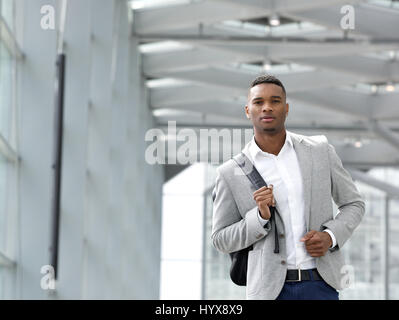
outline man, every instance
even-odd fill
[[[351,177],[344,168],[332,145],[328,143],[325,136],[316,136],[308,137],[290,132],[285,129],[285,123],[289,110],[289,105],[286,101],[286,91],[281,81],[272,76],[260,76],[254,80],[249,91],[245,112],[247,117],[253,123],[254,137],[242,150],[269,186],[256,190],[244,174],[239,174],[238,166],[234,160],[227,161],[218,168],[214,194],[214,202],[212,236],[213,245],[221,252],[229,253],[253,246],[248,255],[247,282],[247,299],[316,299],[339,300],[338,291],[346,287],[343,259],[341,249],[361,220],[364,214],[365,205]],[[275,206],[278,212],[274,217],[278,231],[279,252],[275,254],[275,234],[270,222],[270,206]],[[332,198],[340,210],[334,218],[332,203]]]

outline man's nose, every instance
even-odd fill
[[[270,103],[266,102],[263,104],[263,106],[262,111],[264,112],[268,112],[272,111],[272,108]]]

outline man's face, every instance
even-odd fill
[[[256,131],[261,132],[277,133],[283,130],[286,118],[289,110],[289,106],[286,102],[286,97],[282,88],[277,85],[269,83],[262,83],[251,88],[249,92],[247,105],[245,107],[247,118],[251,120]]]

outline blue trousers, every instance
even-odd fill
[[[309,270],[311,280],[307,280],[296,282],[285,282],[282,290],[276,300],[339,300],[339,292],[329,285],[323,280],[314,280],[312,273]]]

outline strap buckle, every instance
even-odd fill
[[[299,268],[297,269],[298,275],[298,279],[296,280],[286,280],[286,282],[298,282],[302,281],[301,278],[301,269]]]

